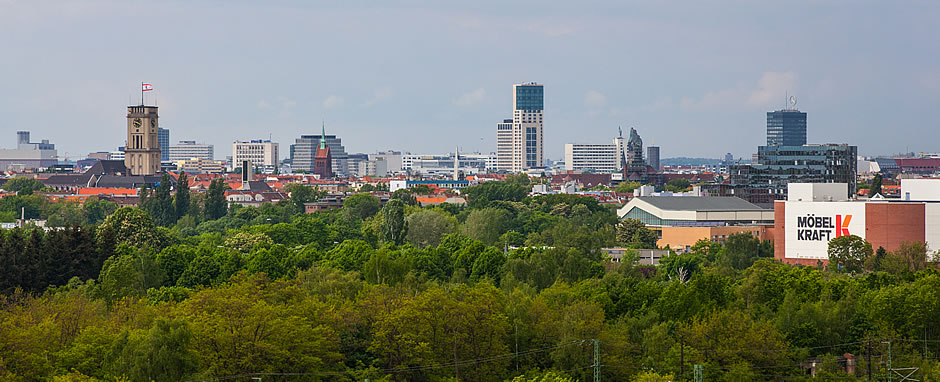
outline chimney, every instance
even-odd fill
[[[242,162],[242,174],[241,179],[242,183],[241,188],[242,190],[246,190],[249,188],[248,183],[250,179],[251,167],[250,163],[247,159]]]

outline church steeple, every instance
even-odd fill
[[[319,175],[319,179],[329,179],[334,177],[335,175],[332,168],[332,157],[330,148],[327,144],[325,136],[325,121],[322,127],[319,147],[316,150],[314,157],[314,174]]]

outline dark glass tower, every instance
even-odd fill
[[[767,146],[801,146],[806,144],[807,140],[807,113],[791,109],[785,109],[767,113]]]

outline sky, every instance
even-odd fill
[[[939,2],[827,1],[488,1],[459,2],[437,1],[70,1],[0,0],[0,148],[13,148],[16,130],[30,130],[34,141],[49,138],[68,159],[81,159],[90,152],[114,150],[126,140],[126,105],[140,103],[140,82],[154,84],[146,103],[160,105],[160,125],[171,130],[171,141],[190,140],[214,144],[217,159],[231,154],[231,141],[269,138],[279,143],[282,158],[300,134],[318,134],[322,123],[342,140],[347,152],[373,152],[390,149],[425,154],[465,151],[495,152],[496,123],[511,116],[513,83],[536,82],[545,84],[545,158],[562,159],[564,143],[606,143],[616,136],[618,127],[635,127],[646,143],[661,146],[662,157],[749,157],[765,140],[766,112],[784,107],[787,94],[797,96],[797,108],[808,113],[809,143],[853,143],[862,155],[939,151],[940,61]]]

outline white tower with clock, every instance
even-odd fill
[[[158,136],[158,107],[141,105],[127,107],[127,141],[125,145],[125,165],[131,175],[154,175],[160,171],[161,159],[161,151]]]

